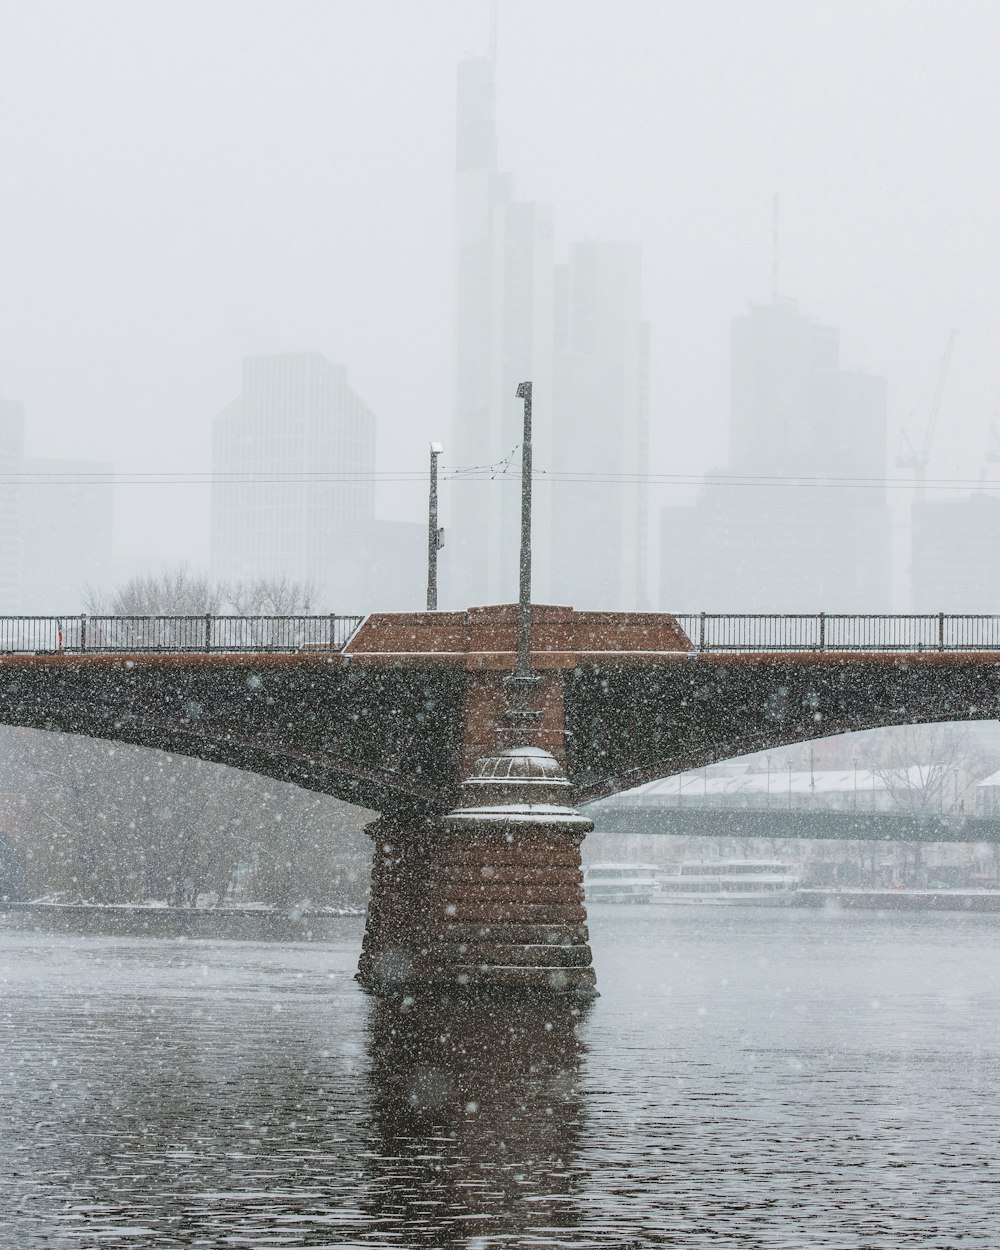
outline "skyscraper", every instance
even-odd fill
[[[311,583],[321,599],[341,603],[337,562],[350,545],[352,525],[374,520],[375,416],[347,383],[345,370],[314,353],[252,357],[243,361],[241,394],[215,419],[213,433],[213,478],[211,518],[211,561],[213,573],[222,578],[284,577]]]
[[[886,392],[883,378],[840,369],[838,331],[805,318],[791,301],[777,300],[736,319],[732,324],[730,386],[730,463],[707,481],[696,504],[663,509],[661,537],[661,606],[667,609],[746,612],[889,611],[889,521],[883,481],[886,469]]]
[[[557,267],[551,469],[558,475],[552,482],[551,579],[553,598],[584,608],[636,609],[647,606],[646,577],[648,492],[635,478],[648,468],[648,374],[649,328],[640,315],[641,257],[637,244],[591,241],[573,245],[567,265]]]
[[[514,395],[520,380],[533,381],[533,403],[539,415],[536,459],[544,459],[551,436],[545,424],[551,409],[553,244],[551,211],[547,206],[513,200],[510,175],[498,172],[494,109],[494,65],[490,58],[471,58],[459,65],[456,167],[457,218],[456,361],[454,423],[450,452],[459,467],[485,466],[500,463],[521,443],[521,405]],[[455,482],[443,593],[451,603],[460,606],[516,599],[518,578],[519,504],[515,476]],[[544,549],[545,502],[541,501],[536,532]],[[545,557],[537,561],[536,588],[545,584]]]
[[[456,364],[454,428],[449,451],[458,467],[501,465],[509,458],[513,472],[451,482],[452,506],[442,594],[454,607],[515,599],[517,594],[519,525],[518,471],[522,408],[514,393],[520,380],[533,381],[535,489],[533,597],[595,607],[628,608],[645,602],[646,506],[644,492],[634,484],[595,482],[582,475],[633,473],[644,464],[648,422],[648,329],[640,319],[640,255],[637,246],[589,241],[572,247],[567,264],[555,266],[552,212],[547,206],[514,200],[509,175],[498,172],[494,106],[494,64],[489,57],[464,60],[458,70]]]

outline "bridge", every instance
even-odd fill
[[[274,618],[215,617],[0,617],[0,721],[156,747],[261,773],[375,809],[372,899],[359,977],[371,991],[399,992],[411,985],[495,985],[589,993],[594,985],[580,884],[580,841],[591,824],[577,805],[717,760],[837,733],[908,722],[1000,718],[1000,618],[983,616],[732,615],[581,612],[558,606],[532,607],[531,679],[512,683],[517,653],[517,607],[500,605],[458,612]]]
[[[956,813],[928,814],[888,811],[802,809],[692,806],[679,808],[662,805],[643,807],[609,804],[588,812],[600,832],[627,835],[702,837],[717,839],[745,838],[889,841],[916,843],[960,843],[993,844],[1000,842],[1000,820]]]

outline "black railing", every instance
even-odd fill
[[[858,614],[700,614],[680,614],[676,617],[697,651],[711,652],[770,651],[781,652],[835,652],[856,651],[889,652],[966,651],[1000,651],[1000,616],[959,614],[864,615]]]
[[[206,615],[143,616],[0,616],[0,653],[267,652],[340,651],[365,618],[326,614],[286,616],[228,616]],[[1000,651],[1000,616],[982,615],[716,614],[675,614],[697,652],[862,652]]]
[[[27,653],[246,652],[340,651],[361,623],[364,617],[327,614],[287,616],[225,616],[207,615],[143,616],[34,616],[0,617],[0,653]]]

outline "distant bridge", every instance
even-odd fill
[[[631,835],[674,836],[735,839],[754,838],[784,839],[788,838],[919,842],[976,843],[1000,843],[1000,820],[948,813],[927,815],[892,811],[816,810],[773,808],[680,807],[615,805],[613,799],[586,809],[598,832]]]

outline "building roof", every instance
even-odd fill
[[[775,796],[833,794],[868,794],[903,789],[922,790],[932,778],[937,785],[940,781],[940,768],[916,764],[904,769],[879,770],[861,769],[834,770],[824,769],[802,770],[773,769],[768,772],[717,772],[713,770],[693,770],[647,784],[607,800],[615,805],[656,805],[687,798],[756,797],[771,794]],[[996,784],[1000,785],[1000,773],[996,773]]]

